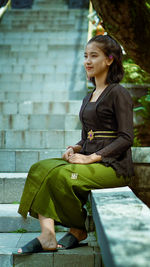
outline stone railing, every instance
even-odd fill
[[[94,190],[93,189],[91,193],[92,209],[93,218],[95,223],[97,236],[97,240],[99,244],[102,257],[103,261],[105,267],[148,267],[150,262],[150,252],[149,254],[150,246],[150,210],[142,201],[138,199],[129,187],[123,187],[121,188],[115,188]]]
[[[129,187],[114,188],[106,189],[92,190],[91,195],[92,211],[92,215],[96,228],[97,238],[101,251],[104,264],[107,267],[134,267],[132,266],[141,267],[145,267],[149,266],[150,258],[149,250],[150,248],[150,211],[148,207],[150,207],[150,147],[132,147],[132,155],[134,164],[135,174],[131,181]]]

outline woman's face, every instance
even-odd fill
[[[109,67],[113,60],[106,56],[100,48],[99,48],[97,43],[96,42],[92,42],[87,45],[85,51],[85,56],[84,65],[88,78],[97,77],[99,77],[103,75],[107,74]]]

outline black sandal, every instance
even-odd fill
[[[58,245],[62,245],[62,248],[57,247],[61,250],[66,249],[74,248],[79,246],[79,242],[77,238],[72,234],[69,232],[67,234],[58,241]]]
[[[22,251],[21,253],[17,252],[13,252],[13,255],[29,255],[33,253],[46,252],[56,252],[57,250],[56,248],[48,249],[43,249],[39,240],[37,239],[39,238],[36,238],[34,239],[25,245],[26,246],[21,247]]]

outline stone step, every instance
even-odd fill
[[[12,149],[19,148],[17,149],[24,148],[32,148],[39,149],[37,148],[48,149],[56,149],[58,148],[62,149],[68,145],[77,143],[81,138],[81,131],[79,130],[65,130],[67,131],[61,130],[28,130],[30,131],[24,130],[21,131],[17,130],[15,131],[11,130],[7,130],[3,131],[4,130],[0,131],[0,148],[5,149],[9,149],[8,148]]]
[[[18,102],[16,98],[16,101],[11,101],[5,100],[7,101],[0,102],[0,114],[7,115],[19,114],[26,115],[39,115],[43,114],[48,115],[50,114],[61,115],[59,114],[64,115],[68,114],[71,115],[78,115],[79,113],[82,101],[78,100],[55,102],[47,102],[49,101],[41,102],[43,101],[38,102],[28,101],[22,102]]]
[[[0,40],[0,45],[28,45],[26,44],[35,45],[41,45],[45,44],[47,45],[51,45],[51,46],[60,44],[64,46],[64,45],[68,46],[72,45],[75,46],[75,45],[78,40],[78,36],[76,35],[71,34],[71,38],[67,35],[66,34],[66,38],[63,34],[62,39],[57,33],[57,37],[53,37],[51,33],[51,38],[47,38],[47,39],[40,37],[42,38],[37,37],[36,35],[31,37],[29,36],[21,38],[20,34],[18,38],[12,37],[8,35],[3,36]],[[80,43],[85,41],[86,37],[85,34],[81,34],[81,36]]]
[[[8,58],[1,53],[1,60],[0,65],[3,65],[6,70],[8,66],[8,68],[12,68],[12,67],[17,69],[17,67],[31,65],[40,65],[44,64],[46,65],[50,65],[50,61],[53,65],[60,65],[64,64],[64,60],[65,60],[65,64],[70,65],[70,69],[72,63],[72,69],[75,61],[79,66],[81,64],[82,67],[83,63],[83,50],[79,51],[77,49],[77,51],[73,49],[72,54],[69,50],[67,54],[66,51],[62,49],[62,51],[59,51],[58,49],[58,54],[54,53],[48,53],[47,58],[45,52],[39,52],[34,53],[32,57],[29,57],[29,55],[27,55],[27,52],[23,52],[23,56],[21,58],[20,56],[20,52],[16,53],[17,52],[13,52],[13,56]],[[10,53],[11,52],[7,52],[9,56]],[[76,73],[76,70],[73,71]],[[38,58],[37,56],[36,54],[38,54]],[[29,54],[31,53],[30,51]],[[66,59],[65,57],[66,55]]]
[[[8,66],[0,65],[1,79],[1,81],[6,81],[6,74],[7,76],[7,82],[8,80],[8,76],[9,74],[9,79],[12,79],[13,75],[15,75],[19,76],[17,79],[23,79],[22,75],[30,74],[27,76],[30,77],[34,74],[46,75],[47,74],[57,74],[57,78],[59,74],[67,74],[69,77],[69,74],[72,74],[73,68],[73,61],[72,64],[65,64],[61,62],[61,66],[58,65],[53,62],[52,64],[46,65],[45,64],[39,65],[33,65],[21,66]],[[79,74],[83,69],[83,71],[85,70],[81,67],[83,66],[81,64],[80,67],[78,65],[78,70],[75,71],[75,75]],[[76,64],[79,64],[79,62],[76,62]],[[57,81],[57,84],[59,84],[59,81]],[[14,79],[15,80],[16,80],[16,76]],[[43,77],[44,76],[40,77],[43,78]],[[17,74],[20,74],[20,76],[19,75]]]
[[[1,26],[4,25],[15,25],[13,26],[19,25],[21,26],[25,24],[36,25],[42,24],[51,26],[55,25],[64,27],[62,26],[64,25],[71,25],[78,24],[78,21],[75,21],[75,16],[71,16],[71,14],[67,17],[68,16],[63,17],[65,16],[55,15],[53,16],[51,15],[50,17],[43,15],[43,17],[38,16],[38,20],[37,21],[37,16],[34,16],[34,14],[32,14],[32,17],[27,16],[29,17],[24,16],[23,18],[20,16],[15,18],[14,16],[10,17],[9,16],[9,15],[2,20]],[[84,24],[87,24],[87,19],[85,15],[82,20]]]
[[[2,28],[5,26],[9,28],[10,27],[14,27],[21,26],[19,27],[26,26],[28,27],[32,25],[35,26],[43,25],[45,26],[49,26],[53,28],[55,26],[59,28],[59,27],[63,27],[63,31],[66,25],[69,25],[73,27],[74,29],[74,26],[78,26],[79,25],[79,21],[74,19],[77,17],[71,17],[73,16],[67,17],[62,17],[58,16],[52,17],[52,15],[49,19],[45,16],[42,17],[37,19],[37,17],[31,17],[33,18],[24,17],[22,20],[21,17],[17,19],[13,17],[14,18],[9,18],[9,15],[8,18],[4,20],[2,20],[1,26],[0,28]],[[87,17],[85,16],[86,17],[81,17],[82,19],[82,24],[80,24],[80,28],[87,25],[88,23]]]
[[[54,7],[52,8],[48,8],[47,10],[43,10],[25,9],[12,9],[8,11],[7,10],[6,16],[3,17],[3,21],[4,20],[8,17],[16,18],[16,20],[21,18],[24,19],[28,18],[31,19],[31,17],[36,17],[37,19],[44,18],[50,19],[53,18],[57,18],[55,19],[62,17],[65,19],[66,18],[69,16],[70,18],[73,17],[82,17],[80,16],[86,17],[87,14],[88,16],[88,10],[84,9],[69,9],[64,6],[64,8],[61,7],[57,8],[56,8],[56,12],[54,12]],[[56,4],[54,5],[56,6]]]
[[[16,178],[15,178],[14,174],[12,174],[12,177],[10,173],[15,172],[28,172],[32,164],[41,160],[49,158],[61,158],[65,150],[65,148],[57,149],[59,148],[55,149],[0,149],[0,177],[1,181],[6,180],[7,180],[7,175],[9,180],[10,177],[17,179],[16,181],[20,181]],[[3,188],[2,183],[4,182],[0,183],[2,187],[1,190]],[[22,174],[18,174],[16,175],[21,175],[22,178]],[[6,173],[2,174],[1,173],[5,172]],[[18,197],[17,200],[18,202]]]
[[[54,76],[51,80],[52,74],[52,73],[48,74],[40,73],[33,73],[32,75],[29,73],[24,74],[18,73],[11,74],[7,73],[4,73],[0,75],[0,89],[1,93],[3,92],[7,92],[14,93],[12,92],[24,93],[30,93],[28,92],[37,93],[47,93],[52,94],[48,97],[51,98],[51,96],[53,101],[55,96],[59,94],[63,94],[61,93],[65,91],[67,96],[68,91],[79,91],[83,90],[87,91],[86,83],[86,79],[77,80],[77,75],[76,73],[72,81],[70,80],[72,76],[72,73],[67,73],[54,74],[55,77],[59,76],[60,79],[55,81]],[[81,75],[82,74],[81,78],[85,78],[85,74],[83,69],[83,72],[79,74]],[[9,83],[8,80],[8,76],[9,78]],[[18,67],[18,71],[19,73],[19,69]],[[56,100],[57,102],[57,97]]]
[[[24,219],[18,212],[19,202],[18,204],[14,204],[10,203],[12,204],[0,204],[0,233],[8,233],[16,231],[20,232],[19,231],[19,230],[23,229],[27,232],[39,232],[40,230],[40,225],[38,220],[32,217],[28,216],[27,215],[27,219]],[[88,215],[86,221],[86,227],[88,231],[89,232],[94,230],[94,226],[92,218],[90,215]],[[59,231],[66,231],[68,230],[67,227],[64,227],[58,224],[56,224],[56,230]],[[22,192],[20,189],[20,198],[22,193]],[[21,188],[23,191],[23,186]],[[15,190],[13,193],[15,194]]]
[[[44,64],[49,65],[51,61],[52,66],[51,68],[56,65],[58,69],[60,69],[62,73],[66,73],[63,71],[62,66],[66,66],[64,65],[65,59],[65,57],[70,57],[70,61],[69,63],[67,58],[66,63],[68,65],[72,63],[72,68],[70,65],[70,69],[73,69],[75,74],[79,72],[77,68],[77,66],[82,66],[83,62],[84,48],[78,49],[78,46],[73,48],[68,47],[68,51],[67,49],[67,45],[66,47],[58,47],[58,51],[57,49],[57,45],[54,49],[52,48],[51,48],[46,51],[47,47],[43,48],[43,52],[42,49],[42,44],[40,49],[39,50],[35,50],[34,51],[33,46],[29,49],[33,49],[33,51],[32,51],[27,48],[27,50],[21,51],[21,49],[17,51],[11,51],[11,49],[8,44],[8,46],[3,47],[0,51],[0,56],[3,61],[7,58],[5,57],[12,58],[12,65],[14,58],[15,58],[17,62],[22,62],[23,65],[25,60],[28,60],[29,62],[30,63],[37,58],[38,58],[37,63],[37,65],[39,61],[42,62],[38,64]],[[46,64],[44,61],[46,57],[47,55],[47,61],[49,58],[49,62],[46,61]],[[28,73],[28,67],[31,68],[30,64],[29,66],[26,66],[27,71]],[[56,69],[55,72],[56,74]]]
[[[48,158],[61,158],[61,157],[65,150],[65,147],[61,149],[58,148],[54,149],[0,149],[0,173],[5,172],[4,177],[4,178],[8,177],[6,173],[17,172],[28,172],[29,169],[31,165],[40,160],[42,160]],[[144,151],[144,156],[145,157],[141,156],[140,148],[132,147],[132,154],[133,162],[137,164],[142,163],[146,164],[149,162],[150,154],[150,148],[148,147],[142,148],[142,151]],[[139,178],[141,176],[140,172],[139,174]],[[70,145],[74,143],[72,142],[71,141]],[[140,186],[143,188],[143,185]]]
[[[79,44],[81,43],[75,44],[77,43],[71,44],[67,44],[67,43],[63,45],[58,43],[53,45],[44,43],[42,44],[35,44],[30,46],[23,44],[20,47],[19,43],[18,45],[6,45],[4,44],[0,45],[0,50],[2,55],[2,52],[8,52],[12,53],[18,51],[18,52],[23,51],[35,52],[39,51],[43,56],[42,52],[44,52],[49,51],[49,55],[51,55],[55,50],[55,53],[58,49],[59,53],[61,52],[67,52],[67,54],[69,49],[70,51],[68,52],[72,52],[73,55],[75,49],[79,49],[79,51],[83,49],[84,48],[84,44]],[[56,54],[52,57],[56,57],[56,55],[59,56]]]
[[[61,158],[65,150],[65,148],[57,149],[59,148],[55,149],[0,149],[0,178],[1,180],[0,185],[1,191],[4,187],[4,185],[6,181],[10,182],[11,180],[10,178],[14,179],[14,181],[22,181],[24,178],[24,172],[28,172],[32,164],[41,160],[49,158]],[[15,195],[17,199],[18,200],[14,199],[13,201],[18,201],[19,201],[18,196],[17,194]],[[12,198],[11,199],[6,203],[10,203],[12,202]],[[17,172],[16,177],[14,173],[11,175],[12,172]],[[7,187],[5,184],[5,188],[8,188]],[[19,180],[18,177],[22,179]],[[6,189],[6,193],[7,193],[7,189]],[[5,172],[4,174],[2,173]]]
[[[0,130],[10,130],[8,129],[15,130],[46,130],[44,129],[51,130],[55,129],[60,130],[68,130],[73,129],[71,130],[81,129],[81,125],[79,121],[78,115],[66,115],[58,114],[60,115],[55,114],[51,115],[45,115],[41,114],[37,115],[24,115],[20,114],[10,115],[1,115],[0,113]]]
[[[0,233],[0,266],[3,267],[43,267],[58,267],[60,266],[71,267],[69,266],[76,267],[80,266],[85,267],[102,267],[102,261],[100,251],[94,236],[94,233],[89,233],[87,239],[81,242],[83,245],[77,248],[72,249],[68,250],[58,250],[58,252],[50,253],[47,252],[43,253],[36,253],[29,256],[12,256],[12,251],[17,251],[17,248],[24,246],[27,243],[39,235],[36,233]],[[64,233],[60,232],[56,232],[56,239],[58,240],[64,236]]]
[[[2,93],[0,89],[0,97],[1,101],[7,101],[5,100],[11,101],[15,101],[17,98],[17,102],[30,101],[39,101],[37,102],[44,101],[60,101],[77,100],[81,100],[86,94],[86,89],[78,91],[75,90],[73,90],[77,88],[73,88],[74,82],[73,85],[69,87],[70,91],[68,90],[62,91],[64,90],[59,91],[59,93],[55,90],[56,91],[49,90],[39,91],[35,93],[35,92],[30,91],[30,94],[28,91],[24,92],[10,92],[10,90],[3,92]],[[31,88],[32,90],[32,87]]]
[[[35,25],[36,24],[30,25],[25,24],[19,25],[1,25],[0,29],[2,33],[3,32],[5,31],[18,32],[27,32],[25,31],[32,32],[41,32],[50,31],[48,32],[57,31],[59,33],[61,33],[61,27],[58,25],[50,25],[38,23]],[[75,30],[78,30],[78,25],[74,24],[63,24],[63,30],[69,31],[70,30],[71,32]],[[81,24],[80,26],[80,30],[87,30],[87,25]]]
[[[20,204],[0,204],[0,232],[7,233],[16,231],[20,229],[24,229],[28,232],[36,232],[40,231],[40,227],[39,222],[37,219],[30,217],[26,218],[28,219],[26,220],[19,214],[17,212],[19,205]],[[9,193],[14,195],[18,193],[18,192],[14,190],[15,188],[12,189],[15,191],[11,192]],[[9,186],[9,190],[11,189],[11,185]],[[23,186],[21,186],[21,187],[23,191]],[[21,196],[21,194],[18,195]],[[11,184],[13,183],[9,183]],[[17,189],[19,189],[18,187]]]
[[[0,97],[1,101],[6,100],[11,100],[15,101],[15,99],[16,99],[21,102],[24,101],[47,101],[56,101],[54,100],[60,101],[64,100],[65,101],[69,100],[69,92],[63,90],[59,91],[59,94],[58,93],[58,91],[48,90],[41,91],[37,91],[35,95],[35,91],[29,93],[29,91],[23,91],[17,92],[19,91],[13,92],[15,91],[6,90],[8,91],[0,92]],[[29,88],[32,89],[32,88],[33,87]]]
[[[8,233],[18,231],[19,233],[19,230],[23,229],[28,232],[40,232],[40,227],[39,220],[29,216],[25,220],[18,212],[18,210],[19,204],[14,204],[10,203],[12,204],[0,204],[0,233]],[[67,228],[59,225],[57,226],[56,227],[57,231],[67,231]],[[15,189],[16,188],[12,188],[15,190],[10,192],[15,195],[16,194]],[[18,187],[19,192],[18,194],[20,198],[21,196],[21,189],[20,191]],[[10,184],[9,190],[10,188],[11,190],[12,181]],[[21,187],[22,191],[23,189],[23,184]],[[19,199],[17,202],[18,202],[21,200]]]
[[[50,57],[54,59],[58,58],[60,55],[61,53],[61,58],[65,58],[65,56],[73,56],[79,49],[78,56],[81,55],[83,59],[84,44],[82,43],[81,45],[80,43],[72,45],[73,44],[67,44],[62,45],[58,43],[57,45],[47,45],[45,44],[35,45],[35,50],[33,45],[30,47],[27,46],[29,45],[22,45],[22,47],[19,47],[19,45],[15,46],[14,44],[13,48],[11,45],[0,45],[0,54],[2,57],[9,56],[15,57],[17,56],[26,55],[28,52],[28,58],[32,56],[34,57],[37,56],[37,52],[39,53],[38,56],[41,57],[46,57],[46,54],[48,58]],[[17,48],[21,48],[19,49],[17,51]],[[3,54],[5,51],[5,55]]]
[[[40,40],[40,42],[51,42],[55,44],[56,42],[59,43],[60,39],[65,40],[66,38],[66,45],[68,42],[68,40],[73,40],[73,41],[79,38],[80,36],[80,40],[81,40],[87,37],[87,32],[85,31],[78,31],[80,30],[73,32],[72,30],[71,34],[67,32],[62,29],[61,34],[60,36],[57,32],[51,32],[49,35],[49,32],[37,32],[39,33],[33,32],[34,33],[28,32],[23,33],[11,32],[0,32],[0,40],[5,40],[3,41],[11,39],[13,44],[13,40],[34,40]],[[5,44],[5,41],[4,43],[1,44]]]

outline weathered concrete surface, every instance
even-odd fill
[[[82,246],[77,248],[68,250],[60,251],[53,253],[40,253],[34,254],[27,256],[12,256],[12,252],[17,250],[19,247],[24,245],[38,235],[35,233],[18,234],[10,233],[8,234],[4,233],[0,235],[0,266],[5,267],[10,267],[14,266],[19,267],[57,267],[61,266],[68,267],[72,266],[75,267],[101,267],[101,259],[100,252],[98,247],[92,247],[90,244],[91,241],[95,240],[93,233],[89,235],[86,240],[81,242]],[[56,239],[59,240],[65,233],[56,233]]]
[[[150,207],[150,147],[133,147],[132,150],[132,156],[133,158],[135,175],[131,180],[130,186],[134,193],[149,207]]]
[[[0,173],[0,203],[7,203],[20,202],[21,195],[23,191],[24,185],[27,175],[26,173]]]
[[[92,200],[93,218],[95,222],[98,240],[101,250],[105,266],[110,267],[150,267],[150,223],[150,211],[148,207],[140,201],[128,187],[121,188],[92,190]]]

